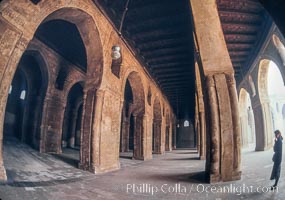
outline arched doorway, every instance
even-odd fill
[[[18,69],[15,74],[12,83],[10,87],[9,96],[8,98],[6,110],[4,124],[4,130],[3,139],[5,140],[9,138],[14,137],[18,139],[19,140],[23,140],[22,130],[23,128],[23,118],[25,107],[26,102],[27,82],[26,78],[21,69]]]
[[[86,82],[84,90],[85,96],[82,108],[84,121],[81,135],[86,145],[81,145],[80,166],[82,169],[89,170],[94,159],[91,154],[91,147],[90,134],[93,134],[91,130],[92,122],[95,115],[95,109],[92,109],[95,104],[96,92],[101,83],[102,75],[103,58],[102,47],[98,30],[92,16],[85,12],[77,8],[72,8],[72,4],[67,8],[62,8],[63,4],[59,6],[55,3],[53,8],[51,5],[49,9],[42,9],[36,13],[39,16],[34,16],[33,27],[36,29],[23,30],[23,35],[28,35],[34,32],[34,38],[23,45],[18,45],[11,55],[9,59],[14,61],[6,65],[9,70],[3,70],[4,74],[1,82],[0,89],[3,93],[0,98],[0,117],[3,121],[0,124],[4,124],[4,119],[3,114],[6,107],[6,100],[8,97],[8,92],[7,83],[12,83],[12,77],[16,71],[18,61],[23,54],[27,45],[29,49],[34,47],[34,43],[40,42],[41,44],[39,49],[46,53],[45,48],[40,48],[46,46],[54,51],[59,57],[55,59],[46,59],[51,56],[49,53],[43,54],[48,64],[51,80],[49,79],[48,87],[44,100],[44,104],[41,115],[40,137],[35,140],[40,140],[37,145],[41,152],[53,152],[60,153],[61,147],[61,138],[63,114],[59,112],[60,117],[58,121],[51,119],[54,118],[53,113],[59,114],[54,110],[65,106],[57,94],[62,90],[64,91],[73,80],[68,80],[69,72],[73,73],[73,71],[63,70],[65,66],[64,59],[68,60],[69,64],[76,65],[81,72],[86,74]],[[5,175],[2,158],[2,141],[0,147],[0,160],[1,178],[5,179]],[[77,40],[83,46],[85,53],[84,55],[73,42]],[[0,126],[0,142],[2,137],[4,126]],[[74,79],[82,80],[82,77],[74,76]],[[80,68],[82,62],[85,64],[86,68]],[[35,124],[36,119],[28,122]],[[58,31],[50,31],[51,28]],[[69,40],[74,37],[76,40]],[[54,103],[58,100],[59,104]],[[22,119],[25,121],[25,117]],[[54,28],[56,26],[59,28]]]
[[[254,149],[255,147],[256,141],[255,143],[256,138],[255,133],[255,126],[254,115],[251,102],[250,96],[248,92],[243,88],[240,90],[239,99],[239,111],[241,124],[241,128],[242,140],[241,138],[242,147],[245,148]]]
[[[47,87],[48,77],[47,69],[43,60],[41,56],[38,52],[30,51],[26,51],[23,55],[19,63],[10,88],[9,95],[7,103],[5,115],[4,132],[4,139],[10,136],[15,136],[19,140],[27,144],[36,149],[39,149],[41,137],[41,124],[43,105]]]
[[[152,145],[152,149],[154,154],[161,154],[162,152],[162,135],[161,131],[162,117],[161,105],[158,97],[156,97],[154,101],[153,108],[153,122]]]
[[[68,94],[67,100],[67,104],[65,109],[63,125],[62,138],[62,153],[68,156],[72,159],[78,164],[79,160],[80,141],[82,116],[82,112],[83,92],[83,88],[82,83],[75,83],[77,84],[73,85]]]
[[[133,97],[132,88],[131,88],[129,80],[127,80],[126,83],[124,93],[124,101],[122,110],[121,123],[120,145],[120,156],[123,157],[127,157],[131,158],[133,157],[134,143],[134,117],[131,109],[134,102]],[[124,153],[123,152],[129,152],[127,153],[122,154]]]
[[[144,125],[145,103],[145,95],[143,86],[141,78],[137,72],[131,72],[128,76],[126,80],[124,90],[124,102],[121,117],[121,124],[120,143],[120,147],[119,152],[129,152],[128,157],[132,157],[134,159],[144,160],[144,129],[145,129]]]
[[[268,90],[268,96],[270,101],[270,105],[272,116],[273,126],[273,130],[280,130],[283,134],[285,130],[284,127],[284,115],[283,106],[285,103],[285,91],[284,82],[280,71],[276,64],[272,61],[269,62],[268,76],[267,80]]]
[[[257,145],[257,150],[262,150],[267,149],[271,147],[273,143],[273,133],[274,129],[280,128],[282,130],[283,126],[279,124],[282,122],[282,106],[283,104],[281,100],[284,92],[283,83],[282,77],[277,65],[273,61],[266,59],[260,61],[258,76],[258,87],[260,102],[260,107],[255,110],[255,116],[259,116],[254,120],[258,120],[258,124],[256,121],[256,133],[264,133],[260,135],[257,135],[256,139]]]

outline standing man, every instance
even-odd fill
[[[274,184],[271,188],[271,190],[275,189],[277,186],[280,176],[281,167],[282,155],[282,143],[283,137],[281,136],[281,132],[278,130],[277,130],[273,133],[275,133],[275,139],[274,150],[274,154],[272,159],[274,163],[271,175],[270,180],[274,180],[275,178],[275,182]]]

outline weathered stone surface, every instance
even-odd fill
[[[198,46],[198,49],[200,53],[202,64],[203,62],[203,68],[205,75],[212,73],[226,72],[231,73],[233,72],[232,64],[227,49],[226,44],[221,26],[221,24],[218,13],[216,0],[211,0],[203,1],[203,3],[199,0],[190,0],[190,2],[193,14],[193,17]],[[217,65],[215,65],[216,62],[220,63]]]
[[[2,138],[2,132],[6,102],[8,94],[8,90],[11,83],[19,61],[24,51],[35,51],[40,53],[46,63],[46,68],[48,76],[48,85],[42,109],[41,134],[38,145],[41,152],[61,153],[61,140],[64,112],[69,90],[77,82],[84,82],[84,92],[85,96],[81,130],[81,146],[80,167],[98,173],[119,169],[119,152],[122,103],[126,79],[134,71],[140,79],[140,93],[135,85],[132,92],[137,95],[140,106],[134,111],[143,115],[137,115],[137,126],[139,125],[137,132],[137,150],[134,157],[145,160],[152,158],[151,148],[152,128],[149,123],[153,117],[153,97],[149,96],[150,106],[147,102],[148,88],[151,88],[152,94],[157,94],[160,102],[164,104],[164,109],[172,113],[169,103],[158,88],[150,78],[120,37],[92,1],[78,1],[72,0],[68,1],[41,2],[34,4],[29,1],[9,1],[1,2],[0,34],[1,56],[0,66],[1,82],[0,89],[1,93],[0,102],[0,138]],[[61,18],[76,25],[81,36],[86,49],[87,58],[87,74],[83,73],[70,63],[64,61],[64,67],[60,62],[64,59],[33,37],[36,30],[42,22]],[[120,45],[123,57],[119,78],[111,72],[111,49],[113,45]],[[62,67],[66,68],[67,75],[62,90],[56,89],[56,81]],[[162,118],[161,152],[165,151],[165,135],[166,125],[165,114]],[[3,158],[0,155],[0,166]]]

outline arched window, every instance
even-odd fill
[[[25,90],[22,90],[20,97],[20,99],[25,100],[26,92]]]
[[[12,92],[12,85],[10,85],[9,92],[10,95]]]
[[[189,122],[190,121],[186,120],[184,122],[184,127],[189,127]]]

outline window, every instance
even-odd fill
[[[20,97],[20,99],[25,100],[26,92],[25,90],[22,90]]]
[[[10,85],[9,92],[10,95],[12,92],[12,85]]]
[[[186,120],[184,122],[184,127],[189,127],[189,122],[190,121]]]

